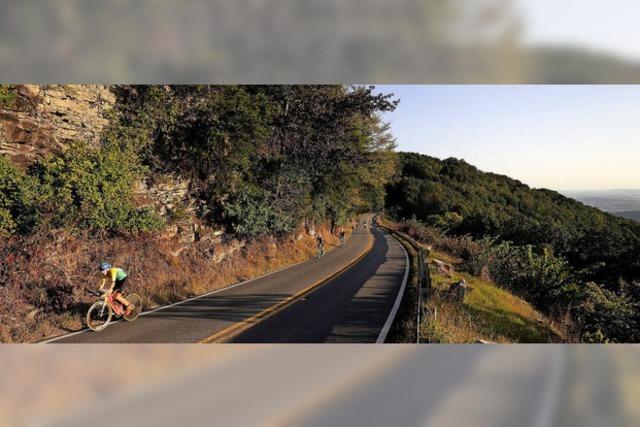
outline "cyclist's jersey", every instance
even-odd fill
[[[124,280],[127,276],[126,272],[120,268],[114,267],[113,267],[107,270],[107,277],[112,281],[116,280],[121,281],[119,280]]]

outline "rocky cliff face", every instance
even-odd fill
[[[0,154],[6,154],[15,164],[26,166],[47,155],[61,150],[65,145],[74,140],[81,140],[94,144],[98,144],[100,133],[108,123],[107,113],[113,106],[116,100],[111,87],[102,85],[16,85],[16,98],[9,108],[0,110]]]
[[[4,154],[15,164],[25,168],[36,161],[61,150],[72,141],[85,141],[97,147],[100,141],[100,134],[109,122],[109,111],[113,109],[116,102],[113,86],[97,85],[17,85],[13,88],[16,96],[9,106],[0,109],[0,155]],[[171,221],[172,226],[167,228],[167,235],[177,235],[187,242],[195,240],[194,216],[188,192],[189,182],[166,176],[161,182],[144,179],[134,189],[139,206],[155,206],[162,215],[173,215],[179,207],[181,211],[181,218]]]
[[[109,122],[109,112],[115,106],[116,98],[113,86],[97,85],[15,85],[16,97],[8,108],[0,108],[0,155],[5,155],[15,164],[25,168],[36,161],[64,149],[71,141],[85,141],[97,147],[100,141],[100,134]],[[169,219],[167,227],[163,234],[167,238],[177,238],[181,244],[176,254],[193,245],[208,258],[219,263],[227,256],[244,247],[245,241],[232,241],[227,245],[223,245],[223,230],[218,227],[208,227],[198,223],[194,210],[194,201],[190,197],[189,190],[190,182],[178,177],[165,176],[142,179],[133,190],[137,206],[153,206],[163,215]]]

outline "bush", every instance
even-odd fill
[[[16,91],[12,85],[0,85],[0,108],[11,108],[14,103],[16,95]]]
[[[637,342],[640,337],[638,333],[638,323],[635,313],[638,307],[633,304],[623,295],[619,295],[601,287],[594,283],[588,283],[580,288],[581,303],[572,310],[573,317],[576,322],[582,342]]]
[[[74,143],[63,153],[53,157],[33,169],[41,184],[44,197],[43,210],[48,214],[52,226],[57,227],[73,226],[110,231],[122,230],[131,231],[151,231],[159,229],[162,225],[160,218],[148,209],[137,209],[131,203],[133,183],[141,177],[144,170],[140,165],[133,149],[121,144],[108,143],[100,150],[93,149],[84,143]]]
[[[404,221],[399,224],[398,230],[410,236],[419,242],[430,245],[438,246],[446,237],[442,231],[438,229],[430,227],[426,227],[416,220],[412,219],[413,220]]]
[[[296,223],[296,219],[285,212],[275,209],[268,193],[258,187],[254,187],[247,185],[243,185],[239,190],[231,196],[229,201],[225,203],[224,208],[225,217],[229,225],[235,233],[245,236],[254,236],[271,232],[278,233],[286,233],[292,231],[295,227]]]
[[[475,240],[468,236],[456,237],[448,237],[440,230],[426,226],[415,220],[400,222],[398,229],[423,243],[431,244],[436,249],[461,259],[459,268],[476,276],[481,275],[487,271],[495,283],[522,296],[541,310],[559,320],[567,315],[573,322],[572,328],[582,342],[637,342],[640,338],[638,331],[640,320],[637,315],[639,307],[633,301],[638,299],[637,294],[640,289],[638,285],[630,286],[628,295],[623,292],[613,292],[600,285],[590,282],[585,283],[577,278],[565,258],[554,255],[550,248],[544,246],[538,249],[530,245],[516,245],[510,242],[497,243],[491,239]]]
[[[515,246],[507,242],[496,246],[489,263],[489,272],[496,283],[511,289],[529,299],[533,304],[547,312],[552,311],[553,306],[558,304],[557,298],[566,284],[569,278],[570,271],[565,260],[554,256],[550,249],[544,248],[541,253],[536,253],[532,246]]]
[[[37,202],[38,196],[35,184],[31,178],[14,167],[2,156],[0,156],[0,235],[8,235],[18,232],[26,232],[32,229],[37,223]]]

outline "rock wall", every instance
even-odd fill
[[[100,133],[108,123],[107,113],[113,106],[116,100],[111,87],[103,85],[17,85],[15,88],[17,93],[12,105],[5,109],[0,109],[0,154],[5,154],[16,164],[25,167],[37,160],[60,150],[72,140],[81,140],[98,145]]]
[[[70,142],[80,140],[98,146],[101,132],[109,123],[108,113],[115,106],[116,98],[112,86],[100,85],[15,85],[16,97],[10,106],[0,109],[0,155],[7,155],[14,164],[25,167],[49,155],[64,149]],[[167,227],[163,234],[164,238],[177,239],[180,244],[176,254],[190,247],[194,247],[216,263],[244,247],[246,242],[233,240],[224,245],[224,230],[219,227],[206,226],[198,222],[194,210],[194,200],[190,198],[190,181],[172,176],[147,177],[138,183],[134,191],[137,206],[152,206],[169,219]]]
[[[71,141],[85,141],[94,146],[99,146],[101,132],[109,123],[109,111],[113,109],[116,102],[116,97],[112,86],[100,85],[15,85],[16,96],[11,105],[0,109],[0,155],[4,154],[15,164],[25,168],[36,161],[64,149]],[[179,207],[181,217],[171,221],[166,231],[167,236],[177,236],[186,243],[195,241],[196,228],[192,206],[188,193],[190,182],[170,177],[163,177],[161,181],[146,178],[137,184],[135,191],[137,204],[141,206],[154,206],[161,214],[169,216],[176,214]]]
[[[189,194],[190,181],[176,177],[165,175],[159,180],[147,177],[138,182],[134,191],[136,205],[140,207],[152,206],[162,215],[170,219],[169,224],[164,233],[166,237],[179,236],[181,242],[189,244],[197,240],[198,224],[194,221],[195,215],[193,201]]]

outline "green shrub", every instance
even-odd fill
[[[100,150],[93,149],[84,143],[74,143],[64,152],[47,160],[35,169],[41,183],[45,201],[43,208],[50,218],[52,227],[74,226],[109,231],[123,230],[130,231],[151,231],[159,229],[163,223],[150,209],[136,209],[131,202],[133,184],[141,177],[144,170],[140,165],[133,149],[124,144],[108,143]]]
[[[565,260],[554,256],[549,248],[543,248],[540,254],[535,252],[533,246],[516,246],[505,242],[495,247],[489,262],[489,271],[492,277],[497,283],[510,289],[526,297],[536,306],[548,312],[552,311],[553,305],[558,304],[558,297],[564,287],[568,282],[570,275],[570,270]]]
[[[353,213],[382,208],[385,185],[395,170],[394,142],[389,126],[381,122],[378,113],[393,110],[397,102],[386,95],[375,95],[373,87],[317,86],[260,86],[164,85],[160,86],[119,86],[115,121],[107,132],[119,139],[133,141],[143,162],[156,172],[169,172],[190,180],[191,196],[198,199],[196,214],[210,224],[225,224],[230,230],[246,235],[284,232],[303,220],[342,222]]]
[[[276,233],[286,233],[292,231],[296,225],[296,218],[283,211],[276,209],[269,193],[257,187],[248,185],[242,185],[237,192],[235,192],[225,204],[224,209],[225,218],[235,233],[245,236],[254,236],[271,232]]]
[[[2,156],[0,156],[0,235],[9,235],[16,232],[26,232],[32,229],[36,225],[38,216],[36,206],[38,195],[33,180],[27,175],[14,167]]]
[[[580,297],[581,303],[573,308],[572,313],[577,324],[582,342],[636,342],[639,338],[636,314],[638,307],[632,303],[623,295],[619,295],[593,283],[588,283],[580,288]]]
[[[16,94],[16,93],[12,85],[0,85],[0,108],[9,108],[13,106]]]

